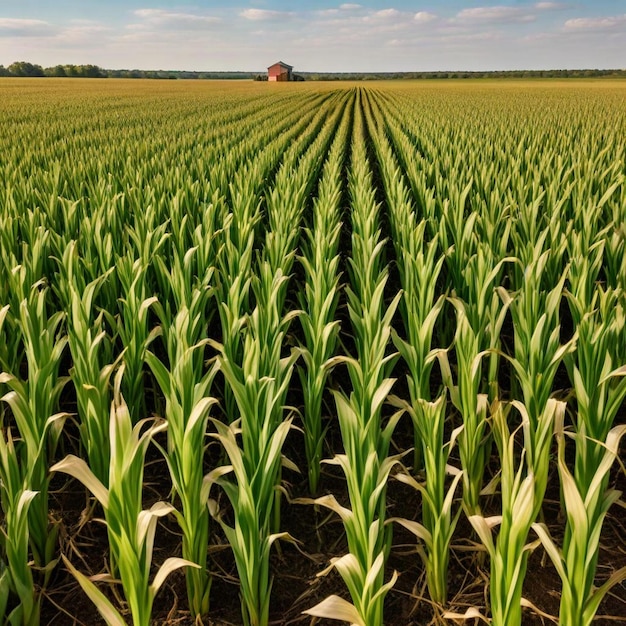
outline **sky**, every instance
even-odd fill
[[[109,69],[224,71],[230,70],[261,71],[279,59],[292,65],[295,71],[356,72],[463,70],[626,68],[626,0],[531,1],[527,0],[395,0],[386,3],[379,0],[294,2],[283,0],[244,0],[237,2],[194,0],[0,0],[0,65],[22,60],[46,66],[61,64],[93,64]]]

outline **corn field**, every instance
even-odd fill
[[[196,624],[353,624],[358,626],[460,624],[588,626],[626,621],[626,526],[623,521],[626,361],[626,83],[621,81],[447,81],[291,84],[183,81],[85,81],[3,79],[0,84],[0,616],[9,626]]]

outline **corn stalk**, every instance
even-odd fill
[[[422,457],[424,461],[424,482],[419,482],[408,473],[397,473],[396,478],[402,482],[411,486],[421,494],[422,502],[422,523],[400,517],[389,519],[400,524],[412,533],[420,540],[417,549],[425,567],[428,590],[432,601],[442,606],[447,602],[448,570],[451,540],[457,524],[462,508],[458,507],[456,513],[453,513],[454,496],[458,485],[462,478],[462,471],[448,464],[449,457],[462,426],[454,430],[449,441],[444,441],[444,429],[446,413],[446,395],[440,395],[435,402],[427,402],[421,399],[417,401],[415,411],[412,406],[407,407],[418,430],[422,447]],[[447,481],[449,476],[453,477],[451,481]]]
[[[272,274],[268,264],[263,264],[261,273],[254,283],[258,307],[247,317],[242,366],[230,362],[222,346],[218,364],[233,394],[240,417],[228,425],[212,420],[217,430],[214,436],[224,448],[231,464],[213,470],[206,479],[207,490],[214,484],[219,484],[226,494],[233,510],[234,526],[229,525],[223,518],[215,501],[209,500],[211,512],[221,525],[232,548],[239,576],[243,623],[247,626],[267,626],[269,619],[269,605],[272,584],[269,569],[270,548],[278,538],[289,538],[286,533],[275,532],[277,495],[280,490],[281,466],[285,464],[294,470],[294,465],[282,457],[282,448],[291,426],[291,419],[283,420],[286,396],[293,369],[300,352],[294,348],[288,356],[281,357],[284,334],[295,313],[282,317],[278,307],[286,277]]]
[[[556,433],[558,445],[558,467],[567,518],[567,531],[562,548],[559,547],[544,524],[534,524],[533,528],[553,563],[562,581],[559,623],[563,626],[590,626],[593,622],[601,601],[613,587],[626,579],[626,566],[614,571],[606,581],[598,587],[594,587],[603,522],[611,506],[620,499],[621,492],[606,487],[610,471],[618,455],[620,441],[626,432],[626,425],[615,426],[611,429],[603,443],[604,452],[592,481],[584,491],[580,488],[565,461],[565,431],[562,418],[557,424]],[[578,442],[582,435],[577,433],[572,436]]]
[[[561,419],[565,411],[565,403],[550,399],[537,426],[537,431],[533,432],[525,407],[518,402],[513,403],[522,415],[523,447],[520,460],[516,468],[515,451],[515,432],[511,433],[507,423],[507,410],[499,403],[492,407],[493,434],[499,451],[501,469],[500,480],[502,499],[502,515],[485,518],[480,515],[469,515],[469,520],[489,554],[491,562],[490,591],[491,625],[496,626],[520,626],[522,622],[522,589],[527,567],[528,556],[539,542],[528,542],[528,535],[544,496],[537,495],[534,477],[548,471],[550,447],[555,420]],[[541,447],[541,455],[537,454],[536,440],[547,443]],[[494,542],[491,531],[499,526],[497,537]]]
[[[142,510],[143,474],[146,450],[152,438],[168,427],[165,422],[148,424],[154,420],[142,420],[134,426],[128,409],[119,391],[120,377],[118,373],[110,417],[111,460],[109,473],[108,488],[97,478],[83,459],[70,455],[50,468],[50,472],[63,472],[82,482],[95,497],[103,508],[108,532],[111,562],[121,581],[125,599],[128,603],[134,626],[148,626],[151,622],[152,605],[156,594],[169,574],[176,569],[187,566],[196,568],[200,566],[183,559],[171,556],[163,563],[150,584],[150,575],[155,534],[158,519],[172,512],[174,507],[163,502],[156,502],[149,510]],[[126,622],[120,613],[97,587],[93,581],[115,582],[110,575],[99,575],[90,579],[76,569],[64,554],[64,563],[96,607],[109,626],[123,626]]]
[[[40,289],[41,285],[35,285],[29,299],[21,302],[17,322],[21,331],[28,370],[28,378],[23,380],[15,373],[0,373],[0,384],[6,384],[10,391],[1,398],[9,406],[21,439],[18,453],[24,488],[39,494],[36,500],[30,500],[28,515],[31,550],[35,564],[40,568],[52,567],[56,544],[56,529],[49,519],[48,490],[49,479],[48,472],[49,461],[54,455],[63,426],[65,414],[56,414],[60,395],[68,379],[59,376],[60,363],[68,338],[59,333],[64,315],[60,312],[47,316],[47,289]]]
[[[181,511],[174,511],[183,535],[182,550],[183,558],[199,566],[186,570],[188,602],[192,614],[199,616],[208,614],[211,580],[207,567],[207,552],[209,540],[209,512],[207,506],[207,496],[203,488],[206,439],[210,407],[218,401],[209,396],[217,368],[215,364],[205,371],[204,362],[204,350],[207,343],[205,310],[211,294],[209,284],[212,272],[208,270],[200,283],[192,288],[192,277],[188,270],[196,250],[192,248],[185,255],[182,265],[174,265],[170,278],[178,302],[178,311],[172,319],[159,303],[155,307],[160,319],[169,362],[169,368],[151,351],[146,352],[146,360],[165,398],[165,411],[168,439],[167,449],[161,449],[167,462],[175,493],[181,503]]]

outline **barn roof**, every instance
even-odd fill
[[[269,69],[278,65],[279,65],[288,69],[293,69],[293,66],[291,66],[281,61],[278,62],[273,64],[268,67],[268,69]]]

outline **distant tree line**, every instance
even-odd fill
[[[126,78],[167,79],[252,79],[257,75],[253,72],[209,72],[150,70],[129,69],[111,70],[101,68],[95,65],[76,65],[70,64],[53,66],[44,68],[40,65],[24,61],[17,61],[6,67],[0,64],[0,76],[9,77],[48,77],[93,78]]]
[[[23,77],[70,77],[93,78],[103,78],[107,77],[106,71],[95,65],[57,65],[53,67],[44,68],[40,65],[24,61],[19,61],[13,63],[6,68],[0,64],[0,76]]]
[[[240,79],[267,80],[267,75],[253,72],[210,72],[125,69],[117,70],[104,69],[94,65],[60,65],[44,68],[40,65],[18,60],[7,67],[0,65],[0,77],[54,77],[87,78],[182,79],[188,80],[225,79]],[[518,78],[586,78],[601,77],[626,78],[626,69],[585,69],[583,70],[527,70],[470,72],[466,71],[410,72],[376,73],[324,73],[302,72],[297,76],[298,80],[316,81],[349,80],[404,80],[427,79]]]
[[[428,79],[471,79],[494,78],[584,78],[601,77],[626,78],[626,69],[577,69],[573,70],[521,70],[499,71],[440,71],[373,73],[319,73],[301,72],[302,76],[308,81],[322,80],[326,81],[339,80],[405,80]]]

